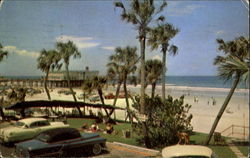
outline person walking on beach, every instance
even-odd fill
[[[216,105],[216,101],[213,97],[213,106]]]

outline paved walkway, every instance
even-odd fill
[[[97,156],[95,158],[130,158],[138,158],[153,157],[157,157],[157,156],[159,153],[159,151],[155,150],[148,149],[135,146],[121,143],[116,142],[110,143],[112,142],[107,142],[108,152],[108,153]]]
[[[241,152],[237,147],[237,146],[234,145],[236,144],[230,143],[228,144],[230,149],[234,152],[237,157],[238,158],[246,158],[246,156],[244,156]]]

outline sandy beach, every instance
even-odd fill
[[[208,133],[220,108],[225,100],[226,96],[230,89],[224,88],[197,87],[190,87],[180,86],[166,85],[166,94],[178,99],[181,95],[185,95],[185,103],[193,105],[191,106],[190,113],[194,115],[191,123],[193,127],[194,131]],[[249,89],[237,89],[231,100],[218,125],[216,131],[221,132],[227,128],[232,125],[249,126]],[[57,91],[64,88],[55,88],[50,92],[52,100],[72,100],[73,102],[73,97],[70,95],[58,94]],[[27,96],[25,100],[47,100],[47,96],[45,92],[31,96]],[[140,86],[136,86],[128,85],[128,90],[134,94],[139,94],[140,90]],[[116,110],[116,118],[123,120],[125,117],[125,111],[121,110]],[[104,90],[104,94],[107,94],[111,92],[114,94],[116,89],[115,87],[110,86]],[[125,99],[118,99],[117,106],[122,107],[126,107]],[[74,88],[77,96],[84,92],[79,88]],[[157,85],[156,90],[156,94],[160,95],[161,91],[161,87]],[[113,104],[113,99],[109,99],[104,102],[111,105]],[[234,131],[238,131],[243,134],[243,128],[234,128]],[[228,130],[222,133],[224,135],[228,135],[233,130]],[[151,91],[150,85],[146,90],[149,95]],[[241,135],[234,134],[234,137],[238,137],[245,138]],[[249,128],[245,128],[245,133],[249,133]],[[215,105],[212,104],[213,100],[217,101]],[[94,114],[98,110],[93,109]],[[199,101],[194,102],[195,98]],[[130,105],[132,102],[130,99]]]

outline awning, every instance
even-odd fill
[[[31,101],[19,102],[9,106],[5,107],[6,110],[15,109],[22,109],[36,107],[59,107],[70,108],[74,108],[78,106],[81,107],[88,107],[97,108],[114,109],[119,109],[124,110],[124,108],[122,108],[110,105],[94,104],[82,102],[67,101],[57,100],[49,101],[41,100],[37,100],[35,101]]]

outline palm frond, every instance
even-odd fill
[[[174,45],[171,45],[169,49],[169,54],[175,56],[178,52],[178,47]]]
[[[3,58],[8,56],[8,52],[3,50],[3,47],[1,43],[0,44],[0,63],[3,59]]]

